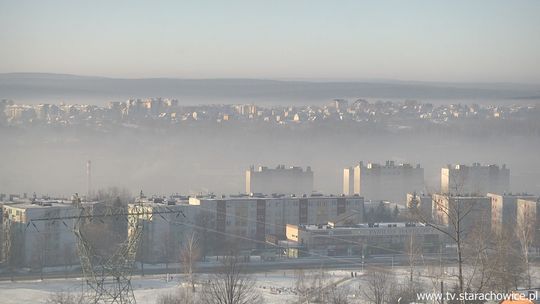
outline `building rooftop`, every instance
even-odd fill
[[[22,209],[28,209],[51,208],[71,208],[75,207],[70,200],[36,200],[38,201],[33,201],[9,204],[7,206],[11,208]]]
[[[426,227],[426,225],[422,223],[391,222],[379,223],[367,223],[351,225],[343,226],[335,226],[331,221],[327,224],[315,225],[316,224],[298,225],[299,228],[310,231],[329,230],[342,230],[365,229],[371,229],[394,228],[399,228],[422,227]]]
[[[486,195],[483,195],[471,193],[457,194],[449,194],[435,193],[431,195],[434,196],[432,197],[439,196],[452,198],[465,199],[486,199],[490,198]]]
[[[272,199],[305,198],[319,198],[323,199],[334,198],[354,198],[358,199],[362,197],[357,194],[351,195],[335,195],[331,194],[327,195],[321,194],[311,194],[309,195],[305,194],[300,196],[294,195],[276,194],[268,195],[257,193],[252,193],[248,195],[247,194],[229,195],[198,195],[192,198],[202,200],[251,200],[264,198],[265,199]]]
[[[524,193],[505,193],[501,194],[497,193],[487,193],[488,197],[490,195],[497,195],[505,197],[509,197],[534,198],[538,198],[538,196],[532,194]]]
[[[456,164],[454,165],[448,164],[447,167],[449,169],[459,170],[465,168],[494,168],[499,169],[499,168],[503,169],[507,169],[506,164],[502,164],[501,168],[500,166],[496,164],[483,165],[480,163],[476,162],[471,165],[460,164]]]
[[[365,168],[369,169],[382,168],[411,168],[421,169],[420,163],[415,166],[409,163],[400,163],[396,164],[396,163],[397,162],[388,160],[389,161],[386,161],[384,165],[378,164],[380,163],[373,163],[369,162],[364,167],[364,163],[362,160],[359,164],[359,166]]]
[[[77,206],[73,204],[72,200],[60,199],[41,199],[31,200],[21,200],[13,202],[9,201],[0,203],[1,204],[7,207],[19,209],[28,209],[51,208],[65,208],[72,207],[77,208]],[[84,201],[80,203],[83,206],[91,206],[102,203],[101,201],[90,201],[88,202]]]
[[[298,166],[291,166],[279,165],[275,167],[277,168],[270,168],[266,166],[259,166],[255,168],[254,166],[251,166],[249,170],[253,172],[274,171],[295,171],[302,172],[304,171],[302,167]],[[305,172],[311,172],[311,167],[307,165]]]

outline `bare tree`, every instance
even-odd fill
[[[116,187],[110,187],[103,189],[99,189],[93,196],[94,200],[103,202],[108,205],[119,204],[124,206],[128,204],[133,198],[131,193],[128,189],[124,188]]]
[[[383,304],[387,303],[390,297],[391,293],[392,286],[394,283],[394,279],[392,275],[386,272],[379,271],[375,271],[371,270],[365,276],[366,280],[366,284],[364,292],[364,296],[369,303],[376,304]]]
[[[526,279],[527,287],[531,288],[532,284],[532,280],[530,263],[529,252],[534,240],[535,234],[535,222],[536,210],[532,210],[534,207],[530,204],[524,203],[520,209],[517,216],[518,218],[517,220],[516,235],[520,245],[522,261],[526,271]]]
[[[492,242],[491,235],[486,234],[482,229],[474,229],[468,236],[466,242],[464,242],[464,259],[467,263],[469,271],[465,286],[466,290],[472,290],[476,292],[480,292],[486,290],[491,283],[495,272],[498,271],[498,262],[491,250],[490,246]]]
[[[523,263],[520,262],[521,257],[519,248],[516,244],[515,238],[512,233],[502,233],[495,238],[494,243],[495,247],[491,251],[491,259],[495,260],[494,265],[495,269],[493,272],[492,279],[488,288],[491,290],[497,290],[507,292],[517,289],[523,278],[523,274],[525,271]]]
[[[312,298],[314,302],[319,303],[326,303],[327,301],[327,297],[326,299],[327,294],[326,290],[327,286],[326,279],[326,274],[322,268],[317,272],[312,277],[311,285],[309,289],[311,291],[307,299]]]
[[[46,299],[45,298],[44,304],[85,304],[88,302],[83,299],[83,298],[81,294],[74,294],[67,292],[58,292],[51,295]]]
[[[194,272],[196,264],[199,259],[201,255],[200,253],[199,240],[195,232],[191,232],[185,239],[182,245],[180,255],[181,262],[184,273],[188,275],[191,286],[193,291],[195,291],[195,283]]]
[[[414,273],[417,260],[421,257],[422,253],[423,252],[421,243],[414,234],[415,233],[411,233],[409,237],[409,239],[406,245],[406,250],[407,258],[409,266],[409,278],[410,282],[412,282],[414,278]]]
[[[126,188],[112,187],[108,188],[98,190],[95,196],[95,199],[103,203],[105,207],[105,209],[110,208],[127,213],[128,203],[132,202],[132,195]],[[121,243],[127,236],[127,222],[126,217],[117,216],[115,217],[105,217],[100,220],[110,228],[108,228],[118,240]],[[100,213],[98,209],[97,214]]]
[[[347,288],[335,286],[335,287],[327,289],[326,302],[326,303],[333,304],[349,304],[348,295],[348,290]]]
[[[478,226],[477,224],[482,223],[486,220],[485,216],[476,201],[469,201],[460,198],[461,192],[465,184],[465,178],[460,174],[451,174],[449,178],[451,182],[448,189],[449,193],[442,194],[437,196],[432,200],[433,216],[437,223],[434,223],[421,212],[416,212],[415,216],[417,220],[435,229],[445,235],[456,245],[456,249],[458,269],[458,291],[462,294],[465,290],[465,283],[463,267],[464,265],[464,248],[467,234],[470,233],[474,226]],[[484,228],[488,226],[482,224],[481,227]],[[412,208],[413,212],[418,209]]]
[[[243,304],[260,303],[262,299],[261,295],[256,289],[255,285],[256,281],[250,276],[244,273],[241,266],[238,262],[237,257],[229,256],[224,259],[220,271],[211,276],[207,287],[204,293],[202,293],[202,299],[204,304]]]
[[[295,287],[298,297],[298,301],[299,303],[303,303],[308,300],[309,294],[309,287],[306,281],[306,278],[305,273],[303,269],[299,269],[295,271],[296,282],[295,280]]]
[[[175,293],[162,295],[157,298],[156,304],[196,304],[201,303],[199,296],[188,288],[182,288]]]
[[[24,237],[25,225],[22,223],[12,221],[4,217],[2,225],[4,226],[4,243],[2,244],[3,250],[2,255],[2,260],[4,260],[9,270],[11,276],[11,280],[14,280],[15,269],[24,266],[26,262],[26,255],[29,253],[24,250]]]
[[[428,264],[427,275],[431,283],[431,288],[430,288],[433,293],[442,292],[441,288],[442,288],[444,273],[445,273],[443,267],[442,262],[439,266]],[[442,304],[443,301],[441,299],[437,299],[437,302]]]
[[[414,303],[418,301],[417,294],[424,292],[424,285],[420,282],[417,281],[413,282],[407,280],[399,284],[394,285],[391,291],[387,302],[392,304],[397,303],[402,303],[406,304],[410,303]]]

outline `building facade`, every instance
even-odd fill
[[[517,212],[518,208],[518,200],[536,201],[538,197],[526,194],[502,194],[488,193],[487,196],[491,198],[492,212],[492,231],[498,235],[504,234],[508,235],[515,236],[515,230],[518,220]]]
[[[472,166],[462,165],[449,165],[441,170],[441,193],[457,195],[485,195],[488,193],[508,193],[510,190],[510,170],[503,164],[501,168],[497,165],[489,165],[485,166],[475,162]]]
[[[362,196],[367,200],[386,200],[404,205],[406,201],[406,194],[415,192],[420,193],[424,191],[424,169],[419,165],[413,166],[409,164],[396,164],[392,161],[387,161],[384,165],[369,163],[365,165],[361,161],[357,166],[349,168],[345,168],[343,172],[343,193],[347,195],[358,194]]]
[[[540,250],[540,205],[538,201],[533,199],[524,199],[518,198],[516,202],[517,208],[516,212],[517,214],[517,222],[515,228],[515,235],[518,241],[522,244],[528,244],[532,252],[533,247],[536,248],[536,251]]]
[[[4,259],[14,267],[26,267],[37,268],[77,263],[76,244],[75,236],[69,227],[73,227],[73,219],[53,220],[38,220],[45,219],[67,217],[78,215],[78,208],[69,202],[41,200],[32,202],[9,204],[3,205],[3,228],[4,232],[3,249]]]
[[[422,252],[436,252],[440,249],[441,233],[435,229],[420,223],[393,223],[361,224],[346,226],[337,226],[332,223],[321,225],[295,225],[291,224],[287,225],[286,235],[288,240],[294,242],[298,245],[292,248],[299,248],[298,256],[306,253],[327,256],[358,256],[366,254],[388,253],[397,254],[401,254],[407,251],[411,244],[417,248],[421,248]]]
[[[246,193],[248,194],[253,193],[271,195],[272,194],[290,194],[301,195],[305,194],[309,195],[313,192],[314,176],[313,172],[309,166],[304,170],[300,167],[285,167],[284,165],[280,165],[273,169],[262,166],[256,168],[252,166],[245,173]]]
[[[203,198],[193,197],[189,199],[189,204],[199,206],[199,212],[205,212],[211,216],[212,228],[221,233],[224,237],[235,239],[235,235],[244,242],[253,241],[259,245],[264,243],[267,235],[273,235],[279,238],[285,238],[286,224],[327,223],[349,212],[349,220],[358,223],[362,221],[364,209],[364,199],[359,196],[316,196],[294,197],[289,196],[275,197],[251,197],[245,196],[240,197]]]
[[[139,248],[138,261],[145,263],[172,262],[178,262],[181,247],[184,241],[194,230],[193,225],[197,212],[197,206],[193,206],[186,203],[178,203],[174,201],[148,199],[144,199],[128,205],[128,221],[142,221],[143,229],[142,235],[139,241]],[[134,233],[132,226],[128,231],[128,236]]]
[[[456,227],[459,218],[460,231],[467,235],[474,232],[480,232],[484,234],[491,232],[491,198],[486,196],[452,196],[440,194],[432,194],[433,221],[439,225],[448,227],[452,232]]]

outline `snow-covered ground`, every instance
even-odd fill
[[[28,281],[12,282],[6,281],[0,282],[0,304],[36,304],[43,303],[50,297],[58,292],[70,293],[75,295],[80,293],[84,282],[80,279],[48,279],[44,281]],[[256,281],[256,286],[267,304],[297,303],[299,298],[296,292],[296,287],[299,281],[298,277],[303,277],[304,282],[308,285],[314,286],[315,278],[321,275],[322,271],[314,269],[302,271],[286,270],[263,272],[251,274]],[[132,284],[137,303],[142,304],[155,304],[160,295],[174,294],[188,285],[186,278],[182,275],[169,276],[165,275],[148,275],[143,277],[135,275],[132,279]],[[347,290],[348,297],[355,303],[365,303],[363,291],[366,286],[366,281],[361,272],[357,271],[357,277],[351,278],[351,270],[324,270],[323,275],[323,285],[328,286],[333,283],[339,282],[339,286]],[[442,278],[449,287],[456,283],[455,279],[456,267],[417,266],[414,273],[417,283],[423,284],[425,292],[437,292],[440,287],[439,283]],[[395,283],[402,283],[407,281],[409,276],[409,269],[405,267],[394,267]],[[197,274],[197,292],[204,292],[205,284],[208,280],[208,275]],[[533,273],[540,271],[539,267],[533,267]],[[391,271],[391,267],[384,270]]]
[[[68,292],[74,294],[81,292],[82,280],[78,279],[50,279],[42,281],[0,282],[0,303],[5,304],[31,304],[44,303],[47,298],[56,293],[61,292]],[[294,292],[297,279],[295,272],[291,270],[252,274],[256,281],[256,287],[261,291],[266,303],[291,303],[298,299]],[[166,275],[153,275],[142,277],[139,276],[133,277],[132,284],[137,303],[142,304],[154,304],[160,295],[171,294],[175,293],[185,281],[184,277],[180,275],[175,275],[172,279],[168,280]],[[328,281],[336,281],[341,279],[350,278],[350,271],[341,271],[338,270],[325,272],[325,279]],[[319,271],[314,270],[305,272],[306,280]],[[207,276],[199,274],[198,281],[203,282],[207,280]],[[204,288],[200,284],[198,288]]]
[[[48,279],[44,280],[11,282],[7,281],[0,282],[0,304],[36,304],[43,303],[50,297],[59,292],[77,295],[82,289],[83,283],[82,279]],[[302,274],[294,270],[279,270],[251,274],[256,281],[256,287],[261,293],[266,304],[297,303],[299,298],[296,292],[299,276],[304,278],[304,282],[308,285],[314,286],[315,277],[321,276],[321,270],[312,269],[303,271]],[[135,296],[138,304],[155,304],[159,296],[176,293],[189,285],[184,275],[172,275],[174,276],[160,275],[133,276],[132,281]],[[361,272],[357,269],[357,277],[351,278],[351,270],[324,270],[323,275],[323,285],[329,286],[333,283],[339,282],[339,286],[347,290],[348,297],[355,303],[365,303],[363,293],[366,282]],[[416,267],[414,276],[421,277],[420,281],[425,287],[426,291],[438,291],[440,278],[433,281],[434,277],[431,272],[440,273],[439,267]],[[405,267],[394,267],[393,272],[397,283],[407,281],[409,276],[409,269]],[[204,285],[208,280],[208,275],[196,274],[197,292],[204,291]],[[455,269],[446,267],[443,272],[446,273],[445,281],[450,285]],[[385,270],[390,271],[391,267]]]

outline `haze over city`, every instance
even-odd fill
[[[540,243],[540,1],[244,1],[0,1],[0,291],[0,303],[92,304],[237,304],[260,303],[399,304],[419,303],[462,304],[517,304],[538,303]]]

